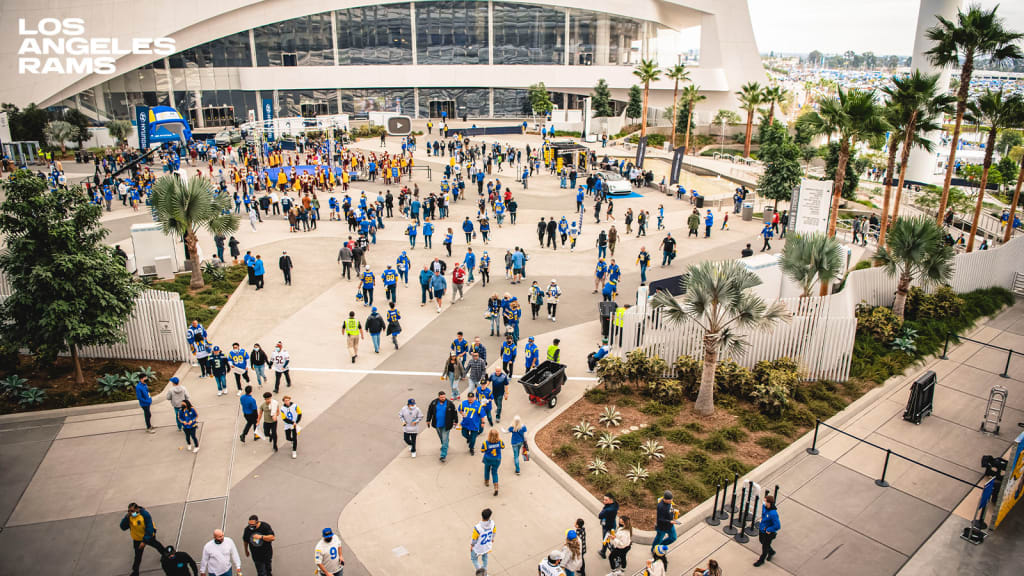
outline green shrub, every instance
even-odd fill
[[[731,447],[731,443],[718,431],[711,433],[711,434],[701,442],[700,446],[706,451],[718,453],[728,451]]]
[[[786,421],[797,427],[813,427],[816,423],[816,417],[807,407],[798,405],[786,409],[783,413],[782,418]]]
[[[564,443],[559,446],[553,451],[553,456],[564,459],[575,455],[578,453],[578,449],[570,443]]]
[[[941,319],[946,321],[963,322],[965,302],[950,286],[942,286],[933,293],[929,294],[917,287],[912,287],[908,296],[905,311],[905,317],[909,320]]]
[[[585,475],[589,483],[598,491],[605,492],[612,488],[616,483],[615,478],[609,474],[604,474],[596,476],[592,474]]]
[[[732,442],[741,442],[747,439],[748,433],[738,426],[733,426],[721,429],[717,432],[724,438]]]
[[[599,361],[596,367],[596,373],[599,378],[602,385],[609,390],[615,390],[620,388],[629,380],[629,372],[626,363],[620,358],[616,356],[607,356]]]
[[[859,270],[871,268],[872,264],[870,260],[859,260],[854,266],[851,270]]]
[[[563,468],[569,475],[576,477],[583,475],[586,469],[586,465],[581,456],[566,462]]]
[[[701,481],[709,488],[733,482],[736,473],[741,475],[746,473],[747,469],[737,461],[731,458],[723,458],[718,460],[712,461],[702,468],[699,473]]]
[[[663,429],[668,429],[674,427],[675,415],[665,415],[660,417],[656,420],[654,424]]]
[[[635,432],[639,437],[645,440],[658,438],[663,435],[664,431],[657,423],[653,423]]]
[[[791,438],[795,436],[797,432],[796,428],[793,423],[787,420],[776,420],[771,423],[767,429],[777,434]]]
[[[689,356],[683,355],[677,358],[673,364],[673,368],[676,373],[676,377],[683,390],[684,394],[692,400],[696,399],[698,393],[703,363]]]
[[[653,416],[675,415],[679,409],[673,406],[669,406],[657,401],[648,401],[641,405],[640,410],[642,413]]]
[[[661,379],[668,369],[667,363],[657,356],[648,356],[644,350],[640,349],[634,349],[626,354],[625,366],[626,370],[627,380],[638,386],[645,385],[656,380]]]
[[[643,442],[643,438],[634,432],[619,435],[619,438],[622,451],[626,452],[634,450],[638,450]]]
[[[610,395],[607,389],[595,387],[587,390],[584,394],[584,397],[593,404],[601,405],[606,404]]]
[[[749,411],[745,411],[740,414],[739,421],[746,429],[752,432],[767,430],[769,425],[769,421],[765,416],[758,412]]]
[[[811,400],[806,403],[807,409],[819,419],[825,420],[837,412],[827,402],[820,400]]]
[[[691,445],[697,443],[698,439],[690,431],[683,428],[675,428],[677,429],[668,430],[664,435],[667,441],[682,445]]]
[[[666,379],[660,379],[650,382],[645,389],[645,393],[652,398],[663,404],[671,406],[677,406],[683,403],[684,397],[684,390],[679,381]]]
[[[787,439],[777,435],[769,435],[761,437],[756,440],[756,444],[774,453],[776,453],[788,447],[789,443]]]
[[[790,388],[784,384],[771,383],[767,384],[758,383],[754,385],[751,396],[759,410],[765,414],[772,415],[779,415],[788,406],[790,399]]]
[[[668,139],[667,136],[659,134],[649,134],[646,136],[648,146],[661,148]],[[627,138],[628,143],[637,144],[639,141],[639,135],[632,135]]]
[[[750,370],[729,359],[723,361],[718,364],[715,376],[716,401],[721,402],[722,395],[727,395],[737,399],[747,399],[751,392],[754,380]]]
[[[625,397],[627,398],[620,398],[619,403],[620,406],[625,407],[635,408],[639,405],[637,399]]]
[[[616,487],[612,490],[620,504],[632,505],[638,505],[649,504],[651,499],[650,493],[642,484],[630,482],[623,479],[617,482]]]
[[[704,431],[703,425],[698,422],[689,422],[685,424],[682,427],[693,432],[700,433]]]
[[[902,326],[902,321],[887,307],[871,307],[861,303],[856,309],[857,325],[857,332],[869,335],[884,344],[890,343]]]
[[[693,470],[698,470],[707,466],[711,461],[711,457],[706,453],[699,449],[694,448],[685,457],[692,467]]]

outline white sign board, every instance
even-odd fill
[[[800,234],[827,231],[828,221],[831,205],[833,186],[833,181],[829,180],[824,181],[809,179],[802,179],[796,206],[795,232]]]
[[[12,141],[10,130],[9,121],[7,112],[0,112],[0,143],[11,143]],[[3,150],[0,148],[0,156],[3,156]]]

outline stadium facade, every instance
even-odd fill
[[[0,102],[78,108],[99,122],[129,117],[133,105],[177,107],[199,129],[262,118],[268,100],[276,117],[347,113],[357,118],[375,110],[398,111],[421,118],[441,116],[507,117],[524,115],[528,85],[543,81],[561,108],[578,108],[580,95],[588,95],[599,78],[607,80],[615,100],[626,101],[629,87],[639,82],[631,72],[642,57],[666,67],[680,61],[677,30],[700,27],[699,62],[688,62],[692,80],[709,97],[697,109],[710,117],[717,108],[736,108],[734,93],[745,81],[765,81],[745,0],[556,0],[552,1],[438,0],[369,3],[365,0],[155,0],[143,2],[6,0],[0,9],[0,72],[7,81],[0,88]],[[651,85],[651,108],[663,108],[672,102],[672,81],[664,79]]]

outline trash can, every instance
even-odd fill
[[[763,209],[763,222],[766,224],[771,224],[775,213],[773,208],[775,207],[766,205]]]
[[[602,337],[607,338],[609,337],[612,318],[618,306],[616,302],[611,302],[603,301],[599,303],[599,316],[601,327]]]
[[[700,195],[701,196],[696,196],[695,200],[695,204],[696,208],[701,209],[704,207],[704,196]]]
[[[744,202],[742,205],[741,217],[743,221],[752,221],[753,216],[754,206],[752,202]]]

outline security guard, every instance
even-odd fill
[[[358,352],[358,348],[360,339],[365,339],[365,335],[361,324],[355,317],[355,312],[350,310],[349,317],[343,322],[343,330],[346,337],[347,345],[352,363],[355,362]]]
[[[375,281],[375,276],[370,270],[370,266],[366,265],[361,279],[362,283],[363,300],[364,306],[371,306],[373,303],[373,293]]]
[[[559,349],[560,339],[555,338],[550,346],[547,349],[547,360],[555,363],[559,363],[560,357],[560,347]]]
[[[618,306],[614,314],[614,318],[613,322],[615,327],[615,330],[618,334],[620,348],[622,345],[622,331],[625,311],[631,306],[627,304],[626,306]]]

